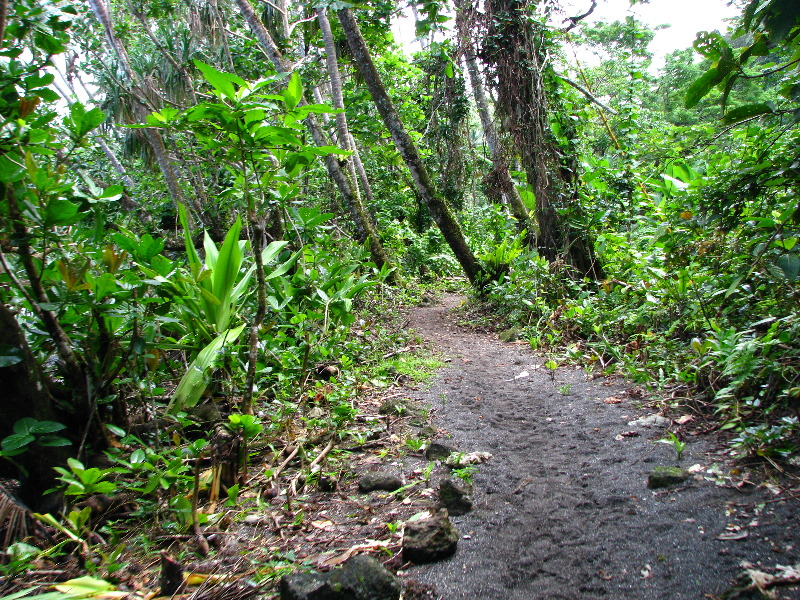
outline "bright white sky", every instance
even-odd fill
[[[741,10],[728,6],[726,0],[651,0],[649,4],[638,4],[631,8],[629,0],[599,0],[597,8],[587,20],[601,20],[606,21],[623,20],[628,14],[632,14],[644,23],[652,27],[669,24],[669,28],[658,31],[649,49],[655,54],[655,67],[663,66],[663,57],[673,50],[687,48],[693,43],[697,32],[718,30],[723,34],[728,27],[725,20],[739,15]],[[589,0],[571,0],[578,9],[577,15],[584,11],[591,5]]]

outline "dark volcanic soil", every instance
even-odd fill
[[[461,299],[448,295],[441,306],[414,309],[411,322],[424,338],[436,344],[450,361],[424,399],[434,408],[434,424],[447,432],[441,439],[463,451],[489,451],[493,456],[475,475],[475,510],[466,516],[452,518],[462,536],[456,556],[444,562],[409,569],[408,576],[433,586],[443,600],[594,598],[662,600],[716,598],[731,587],[745,560],[758,569],[775,574],[775,566],[800,564],[799,504],[776,486],[752,485],[762,478],[745,469],[735,470],[726,447],[710,436],[692,435],[697,421],[671,426],[689,442],[679,465],[695,472],[686,483],[663,490],[647,489],[647,474],[658,465],[678,465],[673,447],[652,441],[665,437],[665,426],[650,428],[628,424],[635,419],[656,413],[639,390],[621,380],[587,379],[583,370],[560,366],[552,379],[542,357],[527,351],[525,345],[500,342],[495,335],[480,334],[457,327],[450,311]],[[776,586],[776,598],[800,598],[798,587]]]

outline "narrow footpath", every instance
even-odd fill
[[[465,516],[452,518],[461,536],[457,553],[450,560],[409,569],[407,575],[434,587],[441,600],[587,599],[598,598],[649,600],[723,598],[767,598],[729,591],[746,569],[778,578],[769,589],[775,599],[800,598],[800,587],[783,583],[793,572],[779,568],[800,564],[800,504],[774,483],[763,482],[763,470],[751,471],[732,462],[729,448],[712,435],[696,435],[703,424],[696,419],[679,424],[662,418],[647,392],[620,379],[588,379],[583,369],[564,366],[551,373],[544,365],[546,358],[532,353],[526,344],[503,343],[493,334],[481,334],[456,326],[452,311],[463,299],[447,295],[438,306],[414,308],[410,324],[449,361],[423,399],[431,406],[440,440],[464,452],[487,451],[494,456],[475,473],[475,509]],[[648,489],[648,476],[657,466],[678,466],[690,473],[688,480],[662,489]],[[673,446],[655,441],[664,437],[667,424],[688,442],[679,463]]]

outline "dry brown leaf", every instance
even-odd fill
[[[689,422],[693,420],[695,418],[691,415],[683,415],[678,418],[674,421],[678,424],[684,424]]]
[[[619,398],[614,396],[606,397],[603,401],[604,403],[609,405],[618,404],[622,402],[622,399]]]

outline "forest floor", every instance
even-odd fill
[[[616,378],[588,379],[584,370],[565,366],[550,373],[545,357],[532,353],[527,344],[502,343],[495,333],[480,333],[457,325],[453,311],[463,299],[447,294],[439,305],[412,309],[409,323],[449,361],[420,400],[431,407],[440,440],[464,452],[489,451],[494,458],[479,467],[475,479],[475,510],[453,520],[461,536],[457,552],[450,560],[409,569],[406,575],[434,587],[436,597],[445,600],[595,598],[672,600],[726,597],[746,598],[800,598],[800,491],[797,478],[779,479],[772,465],[747,466],[733,461],[729,447],[715,434],[702,434],[707,425],[700,416],[672,421],[670,429],[687,441],[680,463],[672,446],[654,441],[666,437],[665,426],[647,427],[630,422],[661,412],[664,404],[640,388]],[[658,465],[683,467],[693,474],[685,483],[656,491],[647,487],[648,473]],[[756,581],[773,596],[730,593],[736,579],[749,569],[748,585]]]

